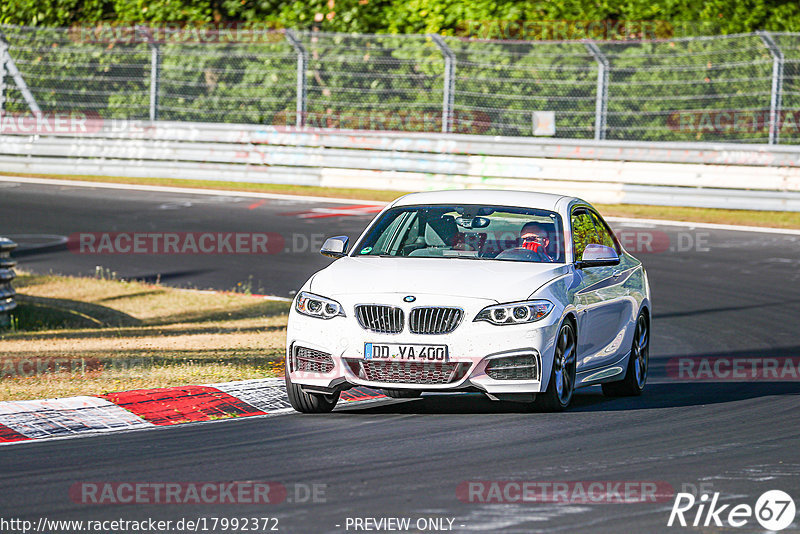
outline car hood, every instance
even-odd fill
[[[344,295],[388,293],[402,293],[408,295],[419,295],[428,294],[486,299],[501,302],[511,302],[524,299],[550,280],[568,272],[565,264],[553,264],[505,261],[432,258],[383,258],[379,257],[361,258],[348,256],[340,259],[316,274],[311,281],[310,292],[333,298]]]

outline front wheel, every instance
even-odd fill
[[[327,413],[333,410],[339,399],[340,391],[330,395],[304,392],[300,386],[291,382],[287,368],[285,372],[287,396],[292,407],[299,412],[304,413]]]
[[[614,397],[623,396],[640,396],[646,383],[649,360],[649,325],[646,314],[642,312],[637,319],[635,333],[625,377],[622,381],[611,382],[602,384],[603,395]]]
[[[544,393],[536,394],[535,407],[543,411],[553,412],[562,411],[567,408],[571,401],[574,392],[576,373],[576,337],[575,330],[570,322],[565,322],[559,330],[548,387]]]

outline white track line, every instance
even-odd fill
[[[360,199],[344,199],[329,197],[237,191],[188,188],[82,181],[6,176],[0,176],[0,182],[6,182],[93,188],[101,188],[201,195],[258,198],[307,202],[348,204],[359,203],[378,205],[386,205],[386,202]],[[605,217],[609,221],[616,222],[712,229],[734,231],[795,235],[800,235],[800,230],[794,229],[732,225],[655,219],[643,219],[619,217]]]

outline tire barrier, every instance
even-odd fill
[[[0,328],[5,328],[11,325],[11,312],[16,308],[17,304],[15,300],[16,293],[10,282],[16,277],[16,272],[12,269],[16,266],[16,262],[10,258],[10,253],[17,247],[16,243],[9,239],[4,237],[0,237]]]

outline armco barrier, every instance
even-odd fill
[[[0,166],[5,172],[152,177],[386,189],[413,191],[448,188],[496,188],[534,190],[577,195],[596,202],[800,211],[800,146],[776,145],[664,143],[523,138],[468,135],[304,129],[254,125],[208,123],[87,121],[80,133],[45,126],[29,133],[0,134]]]
[[[7,238],[0,237],[0,327],[5,327],[9,325],[10,319],[10,312],[16,308],[15,292],[10,282],[17,276],[13,269],[17,265],[15,261],[10,259],[10,252],[16,248],[17,244]]]

